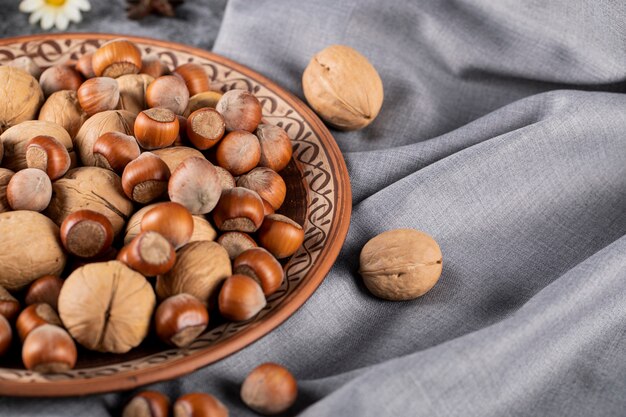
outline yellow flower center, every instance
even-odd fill
[[[58,7],[63,6],[66,2],[66,0],[45,0],[45,3],[52,6],[56,6]]]

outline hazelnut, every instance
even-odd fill
[[[126,110],[136,115],[143,110],[147,108],[146,100],[145,96],[148,85],[155,79],[147,74],[128,74],[119,77],[116,79],[119,88],[120,96],[118,107],[120,109]]]
[[[305,97],[313,109],[327,122],[338,129],[347,130],[361,129],[371,123],[378,114],[383,102],[383,86],[379,75],[376,70],[365,57],[355,50],[347,46],[339,45],[332,45],[319,52],[313,57],[303,73],[302,82]]]
[[[8,292],[4,287],[0,286],[0,315],[5,317],[7,320],[12,322],[17,316],[20,311],[20,305],[19,301]]]
[[[196,149],[184,146],[175,146],[166,148],[153,150],[153,153],[161,158],[166,164],[172,173],[173,173],[181,162],[190,157],[195,157],[204,158],[204,156],[201,152]]]
[[[232,174],[225,169],[219,166],[214,166],[218,174],[220,185],[221,183],[222,190],[230,189],[236,187],[236,182]]]
[[[95,51],[92,60],[92,65],[94,72],[97,77],[101,76],[115,78],[127,74],[135,74],[139,72],[142,64],[141,53],[135,44],[127,40],[121,39],[116,39],[103,44],[100,48]]]
[[[93,56],[93,52],[89,52],[84,54],[79,57],[75,65],[75,69],[86,79],[94,78],[95,76],[92,63]]]
[[[114,238],[113,229],[111,223],[107,217],[97,212],[89,210],[78,210],[65,218],[61,225],[60,230],[61,241],[68,253],[83,258],[94,258],[102,255],[110,248]]]
[[[72,90],[76,92],[83,82],[82,76],[75,69],[65,65],[56,65],[44,70],[39,79],[40,84],[44,94],[47,97],[55,92],[63,90]]]
[[[168,417],[169,415],[170,402],[167,396],[159,392],[153,391],[144,391],[135,395],[128,403],[123,410],[122,417]]]
[[[36,79],[40,79],[39,78],[43,70],[33,61],[33,59],[28,56],[22,56],[9,61],[6,66],[17,68],[23,70],[29,74]]]
[[[173,144],[174,147],[179,147],[186,146],[190,145],[190,141],[189,141],[186,133],[187,125],[187,118],[180,115],[176,115],[179,122],[179,131],[178,135]]]
[[[50,95],[41,108],[38,119],[58,124],[66,130],[72,138],[76,136],[83,123],[87,120],[87,114],[80,105],[76,91],[70,90],[61,90]]]
[[[4,104],[0,108],[0,133],[24,121],[36,118],[39,109],[44,100],[44,96],[40,86],[36,79],[34,78],[24,70],[8,66],[0,66],[0,84],[6,87],[0,90],[0,102]]]
[[[110,221],[116,236],[122,231],[125,223],[133,210],[133,204],[124,194],[119,176],[112,171],[96,167],[80,167],[69,171],[64,177],[54,182],[53,187],[53,197],[46,211],[46,215],[52,219],[56,224],[61,225],[64,219],[73,212],[83,209],[88,209],[105,215]]]
[[[65,146],[52,136],[40,135],[42,136],[36,136],[29,141],[26,147],[26,161],[28,167],[38,169],[45,172],[52,181],[62,177],[69,169],[71,165],[71,161],[70,156]]]
[[[188,106],[184,114],[186,116],[194,112],[199,109],[204,108],[215,108],[218,102],[222,95],[221,93],[214,91],[205,91],[191,96],[189,101]]]
[[[270,253],[265,249],[257,247],[245,250],[234,259],[233,266],[233,270],[235,274],[245,275],[251,277],[260,284],[266,297],[275,292],[281,285],[284,279],[284,271],[279,261]]]
[[[160,299],[164,299],[172,295],[183,293],[187,293],[194,296],[207,305],[211,305],[216,300],[220,284],[232,273],[231,262],[225,249],[217,243],[208,241],[198,241],[189,243],[179,250],[177,254],[177,260],[173,268],[166,274],[157,277],[156,292]]]
[[[260,159],[260,143],[255,135],[245,131],[233,131],[225,136],[217,146],[216,157],[218,165],[226,169],[233,175],[240,175],[245,173],[256,167]]]
[[[200,108],[189,115],[186,126],[186,130],[187,136],[195,148],[202,150],[206,150],[217,144],[224,134],[225,130],[225,122],[223,116],[214,109],[210,108]]]
[[[12,177],[7,186],[7,199],[10,205],[13,210],[23,210],[42,211],[47,207],[50,202],[52,194],[52,185],[50,179],[45,172],[34,168],[28,168],[15,173]]]
[[[11,345],[12,339],[12,331],[11,326],[8,320],[2,315],[0,315],[0,357],[5,355],[8,351]]]
[[[212,213],[214,222],[217,228],[222,231],[230,231],[253,232],[259,228],[263,221],[263,204],[261,199],[257,193],[251,190],[240,187],[224,190],[222,193],[218,203]]]
[[[148,203],[163,196],[167,190],[170,173],[169,169],[165,163],[157,156],[149,152],[144,152],[139,157],[132,161],[125,167],[122,177],[122,186],[125,194],[132,200],[142,204]]]
[[[368,290],[378,297],[389,300],[410,300],[422,296],[436,284],[442,272],[442,253],[436,241],[426,233],[412,229],[396,229],[382,233],[368,241],[361,251],[360,258],[360,273]]]
[[[294,254],[302,244],[304,240],[304,229],[298,224],[284,215],[276,214],[271,214],[266,216],[258,232],[258,238],[260,245],[266,249],[278,259],[286,258]]]
[[[255,132],[260,144],[260,157],[259,166],[266,167],[278,172],[285,168],[288,164],[292,156],[292,146],[291,141],[286,131],[282,128],[277,126],[266,124],[260,124]]]
[[[227,232],[222,234],[216,241],[225,248],[228,254],[230,259],[233,260],[243,252],[249,249],[257,247],[257,245],[253,238],[243,232],[239,232],[236,231],[232,232]]]
[[[95,159],[93,153],[94,145],[98,138],[108,132],[119,132],[128,135],[132,135],[135,117],[132,113],[122,110],[111,110],[98,113],[88,119],[83,125],[75,138],[76,145],[82,164],[86,166],[95,166]]]
[[[31,332],[25,340],[22,349],[22,359],[26,368],[31,371],[43,373],[59,373],[68,371],[74,367],[77,359],[77,351],[74,342],[68,333],[63,329],[57,326],[47,324],[38,327]]]
[[[245,275],[233,275],[226,279],[220,291],[219,296],[218,303],[220,314],[227,319],[234,321],[242,321],[249,320],[260,312],[266,305],[266,300],[261,287],[255,280]]]
[[[157,78],[170,73],[170,71],[166,64],[157,56],[153,55],[148,55],[143,58],[142,63],[141,74],[149,75],[153,78]]]
[[[172,111],[165,108],[153,108],[139,113],[135,121],[134,131],[137,141],[142,148],[150,150],[170,146],[175,140],[179,132],[179,122],[177,117]]]
[[[127,246],[123,247],[118,254],[117,259],[145,276],[155,276],[159,274],[164,274],[171,270],[174,265],[176,258],[176,253],[171,243],[164,237],[158,233],[153,231],[144,231],[135,237]]]
[[[176,202],[184,206],[193,214],[204,214],[210,212],[217,204],[221,194],[221,188],[217,172],[212,164],[204,158],[194,157],[190,157],[181,162],[172,174],[168,184],[168,193],[171,201]]]
[[[256,192],[261,198],[271,206],[273,210],[278,210],[283,204],[286,194],[286,185],[282,177],[270,168],[259,167],[238,178],[237,182],[237,186],[246,188]]]
[[[161,107],[166,108],[179,115],[183,114],[188,104],[189,98],[189,92],[183,80],[177,76],[167,75],[155,79],[154,81],[150,83],[146,91],[146,101],[149,107]]]
[[[274,208],[270,205],[267,201],[263,200],[264,216],[266,216],[270,214],[274,214],[275,212]]]
[[[174,70],[174,74],[180,76],[184,81],[191,96],[204,92],[210,91],[210,80],[208,75],[202,66],[195,63],[189,62],[178,67]]]
[[[58,307],[58,297],[64,281],[59,277],[51,275],[46,275],[39,278],[31,283],[25,295],[24,301],[26,305],[31,305],[39,303],[45,303],[51,306],[56,311]]]
[[[107,77],[96,77],[86,81],[78,88],[77,95],[78,100],[81,106],[89,117],[90,116],[104,111],[116,109],[119,101],[119,87],[115,79]]]
[[[111,170],[115,172],[120,176],[123,172],[125,167],[132,161],[140,157],[141,151],[137,142],[134,137],[120,132],[113,131],[102,134],[95,142],[93,146],[93,157],[95,166]]]
[[[92,263],[77,269],[66,279],[59,297],[59,313],[64,325],[76,341],[88,349],[104,352],[123,353],[139,345],[148,333],[150,320],[156,302],[154,293],[148,281],[139,273],[134,271],[117,260],[104,263]]]
[[[164,342],[181,348],[189,345],[205,330],[209,322],[209,315],[205,305],[192,295],[181,293],[165,299],[158,307],[155,313],[155,325],[157,336]]]
[[[247,376],[242,385],[241,390],[241,398],[244,403],[253,410],[258,413],[266,415],[271,415],[283,413],[292,406],[296,400],[297,396],[297,383],[294,377],[286,368],[274,363],[264,363],[256,368]]]
[[[140,227],[142,231],[154,231],[159,233],[168,240],[177,249],[188,243],[193,233],[194,223],[192,215],[184,206],[174,202],[164,202],[156,205],[146,212],[142,218]]]
[[[211,395],[203,393],[191,393],[182,396],[175,402],[173,407],[174,417],[228,417],[228,410],[221,402]]]
[[[65,266],[66,257],[59,238],[59,228],[47,217],[39,213],[31,211],[16,211],[12,212],[0,213],[0,234],[3,248],[2,265],[0,269],[0,286],[10,291],[20,290],[28,285],[33,281],[44,275],[60,275]],[[33,236],[38,236],[34,240]]]
[[[4,168],[0,168],[0,213],[6,212],[12,210],[8,202],[7,195],[7,187],[10,180],[14,173],[10,170]]]
[[[251,93],[247,91],[235,89],[227,92],[221,97],[216,106],[216,110],[222,114],[225,120],[227,131],[244,130],[250,132],[254,132],[261,120],[262,116],[262,109],[259,100]]]
[[[49,324],[57,326],[62,326],[61,320],[56,312],[49,304],[43,303],[38,303],[27,306],[19,315],[16,322],[16,328],[20,338],[23,342],[31,331],[32,332],[36,328],[45,324]]]

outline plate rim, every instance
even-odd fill
[[[337,198],[336,213],[331,226],[328,241],[333,243],[324,247],[318,257],[318,262],[309,272],[312,276],[306,282],[302,282],[295,291],[286,297],[280,308],[268,313],[261,322],[255,323],[228,339],[211,346],[209,351],[200,350],[178,359],[171,363],[161,364],[152,367],[87,379],[81,378],[43,382],[20,382],[0,379],[0,394],[19,397],[62,397],[106,393],[133,389],[145,385],[181,377],[225,358],[261,339],[293,315],[308,299],[316,290],[326,277],[338,257],[347,236],[350,223],[352,207],[352,197],[350,181],[345,160],[332,134],[315,113],[300,99],[274,81],[246,66],[231,59],[207,50],[181,43],[134,35],[88,32],[74,32],[70,33],[37,34],[9,37],[0,39],[0,46],[39,40],[93,39],[104,40],[123,38],[136,42],[167,48],[205,58],[230,67],[262,84],[277,95],[304,117],[314,131],[325,143],[329,161],[338,175],[333,176]]]

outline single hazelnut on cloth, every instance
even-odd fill
[[[380,234],[369,241],[363,248],[360,255],[360,273],[368,290],[378,297],[395,301],[409,300],[422,296],[436,284],[442,272],[442,254],[439,246],[435,240],[426,233],[412,229],[395,229]]]
[[[279,414],[285,411],[292,406],[297,397],[297,384],[296,380],[293,376],[286,368],[274,363],[264,363],[256,368],[247,376],[242,385],[240,394],[243,402],[253,410],[264,415],[270,415]]]

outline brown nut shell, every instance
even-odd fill
[[[228,409],[218,400],[210,394],[200,393],[189,393],[178,398],[174,404],[173,409],[174,417],[229,417]]]
[[[93,56],[93,52],[89,52],[84,54],[79,57],[75,65],[75,69],[84,77],[88,79],[95,77],[95,74],[93,68],[92,62]]]
[[[69,169],[71,165],[71,161],[70,156],[65,146],[52,136],[40,135],[33,138],[29,141],[26,147],[26,161],[29,168],[35,168],[44,171],[52,181],[62,177]]]
[[[148,333],[150,321],[156,302],[154,293],[148,281],[139,273],[134,271],[117,260],[104,263],[92,263],[77,269],[66,279],[59,298],[59,313],[64,325],[75,340],[86,348],[102,352],[123,353],[139,345]]]
[[[147,55],[142,60],[142,65],[141,74],[149,75],[153,78],[157,78],[170,73],[168,66],[156,55]]]
[[[111,170],[121,175],[128,164],[140,156],[141,151],[137,142],[134,137],[120,132],[113,131],[102,134],[95,142],[93,146],[93,154],[95,166]]]
[[[30,332],[36,328],[45,324],[49,324],[57,326],[62,326],[61,320],[56,312],[49,304],[43,303],[38,303],[27,306],[19,315],[16,322],[16,328],[21,341],[24,341]]]
[[[48,97],[55,92],[63,90],[71,90],[76,91],[84,81],[80,73],[70,66],[64,65],[55,65],[43,71],[39,79],[39,82],[45,96]]]
[[[389,300],[409,300],[422,296],[436,284],[442,272],[442,254],[438,244],[431,236],[423,232],[412,229],[395,229],[380,234],[369,241],[363,248],[360,255],[360,273],[368,290],[378,297]]]
[[[11,345],[12,339],[13,338],[12,329],[10,324],[6,317],[0,314],[0,357],[4,356],[8,351]]]
[[[83,124],[88,118],[87,114],[80,105],[76,91],[70,90],[61,90],[50,95],[41,108],[38,119],[58,124],[68,132],[70,137],[74,138]]]
[[[155,149],[164,148],[171,145],[175,140],[179,133],[179,121],[175,114],[170,110],[165,108],[152,108],[138,113],[134,126],[134,131],[137,141],[142,148],[150,150]]]
[[[124,39],[116,39],[103,44],[100,48],[95,51],[92,60],[92,65],[94,72],[97,77],[101,76],[115,78],[127,74],[137,74],[141,69],[142,63],[141,52],[134,43]]]
[[[257,247],[256,241],[246,233],[234,231],[223,233],[216,241],[225,248],[228,253],[230,259],[233,260],[246,250]]]
[[[125,407],[122,413],[122,417],[169,417],[170,402],[167,396],[157,391],[144,391],[135,395],[128,403]]]
[[[7,129],[24,121],[36,118],[38,110],[44,101],[44,97],[42,89],[36,79],[24,70],[8,66],[0,66],[0,84],[10,88],[4,88],[0,90],[0,102],[4,104],[0,108],[0,132],[4,132]]]
[[[243,321],[251,319],[261,311],[266,305],[266,300],[260,285],[253,279],[245,275],[233,275],[225,281],[220,290],[218,303],[220,314],[227,319],[234,321]]]
[[[38,327],[31,332],[25,340],[22,349],[22,359],[26,368],[32,371],[42,373],[59,373],[68,371],[74,367],[77,359],[77,350],[74,342],[68,333],[63,329],[57,326],[47,324]]]
[[[259,166],[266,167],[278,172],[285,168],[291,159],[293,151],[291,141],[286,131],[282,127],[266,124],[260,124],[255,132],[261,147]]]
[[[209,91],[210,87],[210,78],[202,65],[190,62],[179,66],[174,70],[174,74],[180,76],[184,81],[191,96],[201,93]]]
[[[217,110],[210,108],[200,108],[189,115],[186,126],[186,132],[190,142],[198,149],[203,150],[209,149],[218,143],[225,133],[225,122],[223,117]]]
[[[282,177],[273,170],[269,168],[262,167],[258,167],[245,174],[238,178],[237,182],[237,186],[246,188],[256,192],[261,198],[271,206],[273,210],[278,210],[282,205],[286,196],[286,185]]]
[[[256,248],[249,249],[241,253],[234,259],[233,266],[233,270],[235,274],[245,275],[250,277],[257,281],[261,286],[266,297],[275,292],[281,285],[284,279],[284,272],[281,264],[270,252],[263,248]]]
[[[166,164],[157,156],[149,152],[144,152],[137,158],[129,163],[125,168],[122,177],[122,185],[124,192],[128,198],[138,203],[145,204],[155,200],[161,197],[166,193],[170,176],[170,171]]]
[[[17,172],[12,177],[7,186],[7,200],[10,206],[14,210],[30,210],[39,212],[45,210],[49,204],[52,196],[52,184],[49,178],[45,172],[34,168],[28,168]]]
[[[190,157],[181,162],[171,176],[168,186],[168,194],[171,201],[176,202],[184,206],[193,214],[205,214],[211,211],[217,204],[221,194],[221,188],[217,172],[214,166],[207,159],[196,157]]]
[[[96,77],[86,81],[78,88],[77,97],[80,105],[89,116],[105,111],[116,109],[118,105],[120,96],[118,84],[115,79],[107,77]]]
[[[261,120],[262,116],[262,108],[258,99],[251,93],[245,90],[235,89],[223,94],[216,106],[216,110],[222,114],[225,120],[227,131],[244,130],[250,132],[254,132]]]
[[[157,336],[165,343],[179,347],[186,347],[202,333],[206,328],[209,322],[209,315],[205,305],[192,295],[182,293],[170,297],[164,300],[157,308],[155,314],[155,325]]]
[[[254,232],[260,227],[263,222],[264,217],[263,202],[257,193],[251,190],[240,187],[236,187],[223,191],[217,205],[212,213],[213,220],[217,228],[222,231],[227,231]]]
[[[166,108],[179,115],[183,114],[189,102],[189,92],[183,80],[177,76],[171,75],[167,75],[155,79],[154,81],[150,83],[146,91],[146,101],[149,107],[161,107]]]
[[[114,237],[113,228],[108,218],[102,214],[91,210],[79,210],[72,213],[66,217],[61,225],[60,230],[61,240],[68,253],[83,258],[95,258],[105,253],[111,246]]]
[[[188,243],[193,233],[194,223],[191,213],[183,206],[174,202],[165,202],[156,205],[146,212],[142,218],[140,227],[142,231],[154,231],[159,233],[167,239],[177,249]]]
[[[271,415],[283,413],[293,405],[297,397],[297,381],[287,369],[280,365],[273,363],[264,363],[255,368],[246,378],[242,384],[240,396],[243,402],[249,407],[256,412],[265,415]]]
[[[12,322],[17,316],[20,311],[20,305],[19,301],[8,292],[4,287],[0,286],[0,315],[5,317],[8,321]]]
[[[217,147],[216,154],[216,158],[218,165],[226,169],[234,176],[241,175],[256,167],[260,159],[260,145],[258,139],[254,134],[244,131],[238,130],[227,134],[220,142]]]
[[[46,275],[32,282],[27,291],[24,298],[25,305],[31,305],[39,303],[45,303],[51,306],[56,311],[58,307],[58,298],[64,281],[59,277],[51,275]]]
[[[282,259],[291,256],[300,248],[304,240],[304,229],[298,224],[284,215],[276,214],[271,214],[266,216],[258,232],[258,240],[261,246],[265,248],[277,258]]]

